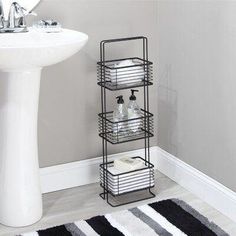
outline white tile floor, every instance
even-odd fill
[[[97,195],[102,191],[98,184],[93,184],[67,190],[60,191],[43,195],[44,209],[44,216],[39,222],[31,226],[23,228],[11,228],[1,225],[0,226],[0,236],[12,236],[23,232],[27,232],[50,227],[67,223],[82,219],[86,219],[90,217],[120,210],[125,209],[144,204],[168,198],[178,198],[185,201],[208,218],[213,221],[232,236],[236,236],[236,224],[228,218],[177,184],[161,173],[157,172],[156,177],[156,187],[153,191],[157,194],[156,198],[116,208],[111,207]]]

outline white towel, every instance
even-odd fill
[[[122,84],[131,83],[136,83],[140,82],[145,79],[144,78],[145,73],[143,68],[142,65],[140,65],[131,60],[124,60],[117,64],[114,64],[114,68],[118,68],[116,70],[112,69],[108,70],[108,76],[110,79],[112,83]],[[135,67],[119,68],[121,67],[125,67],[127,66],[133,66]]]

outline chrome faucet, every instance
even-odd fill
[[[19,28],[26,29],[25,15],[23,11],[24,10],[17,2],[13,2],[10,8],[8,20],[8,28],[11,29]],[[16,19],[16,14],[20,15],[19,16],[19,19]]]
[[[0,33],[13,33],[28,32],[27,26],[26,25],[26,21],[25,19],[26,15],[31,14],[33,15],[35,13],[31,12],[28,13],[25,8],[21,7],[19,3],[15,2],[13,2],[10,7],[8,18],[8,20],[4,20],[4,17],[2,9],[1,10],[2,14],[0,16]]]

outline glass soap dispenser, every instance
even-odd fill
[[[137,132],[138,131],[140,126],[141,126],[141,119],[137,119],[140,118],[141,118],[142,115],[141,110],[139,106],[136,101],[136,96],[134,94],[135,92],[139,92],[139,90],[137,90],[131,89],[131,95],[129,99],[129,103],[127,107],[128,111],[128,117],[129,121],[128,124],[129,130],[133,132]],[[134,120],[129,120],[132,119]]]
[[[119,96],[115,98],[117,98],[117,105],[113,113],[113,120],[114,122],[118,122],[120,123],[115,123],[113,126],[113,131],[114,133],[121,132],[126,132],[127,124],[126,120],[128,119],[128,112],[126,107],[124,103],[124,100],[122,95]],[[124,121],[124,122],[120,122],[122,121]]]

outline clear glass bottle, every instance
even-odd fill
[[[139,106],[136,101],[136,95],[135,97],[134,92],[138,92],[138,90],[135,90],[131,89],[131,95],[129,99],[130,100],[128,106],[127,105],[128,115],[128,119],[129,119],[128,123],[128,127],[131,132],[138,132],[139,129],[141,125],[141,119],[139,119],[142,115],[141,110]],[[129,120],[132,119],[134,120]]]
[[[122,134],[125,134],[127,130],[127,122],[125,122],[128,119],[128,112],[126,107],[124,103],[123,97],[122,95],[115,98],[117,98],[117,105],[113,113],[113,121],[116,122],[120,122],[118,123],[113,124],[113,132],[115,133],[122,132]],[[123,122],[121,121],[125,121]]]

